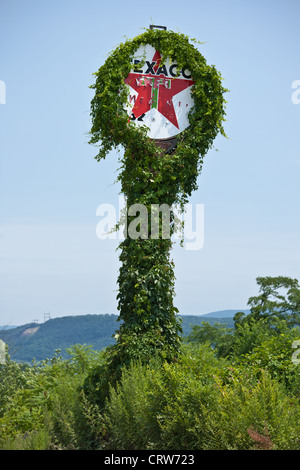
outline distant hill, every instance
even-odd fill
[[[41,324],[35,323],[31,323],[16,327],[0,330],[0,337],[8,346],[8,351],[12,359],[18,361],[31,363],[33,359],[38,361],[53,357],[56,350],[60,349],[62,357],[67,358],[66,348],[76,344],[82,344],[91,345],[96,350],[100,350],[115,342],[113,335],[119,327],[118,316],[114,314],[100,314],[98,315],[87,315],[69,316],[51,319]],[[200,325],[204,320],[213,323],[217,321],[225,324],[229,327],[233,327],[233,317],[236,312],[241,310],[236,310],[228,310],[213,312],[203,315],[181,315],[183,334],[185,336],[189,334],[192,329],[192,325]],[[246,314],[250,311],[243,310]]]
[[[230,310],[224,310],[212,312],[202,315],[200,316],[203,317],[224,318],[233,318],[236,313],[239,312],[244,312],[245,314],[249,314],[250,312],[250,310],[240,309],[242,310],[237,309],[233,310],[234,309]]]
[[[203,321],[213,324],[216,322],[224,324],[227,328],[233,328],[234,324],[233,317],[238,312],[244,312],[246,315],[250,313],[250,310],[240,309],[234,310],[226,310],[211,312],[206,314],[198,315],[181,315],[183,332],[184,336],[188,335],[191,331],[193,325],[200,325]]]
[[[53,357],[57,349],[60,349],[62,357],[67,357],[65,349],[75,344],[85,344],[92,345],[96,350],[100,350],[113,343],[112,336],[118,327],[117,319],[117,315],[104,314],[102,315],[87,315],[63,317],[51,319],[41,324],[35,323],[31,323],[7,330],[0,331],[0,337],[9,347],[9,353],[12,359],[18,361],[31,362],[34,358],[38,361]]]
[[[0,331],[6,330],[9,329],[15,328],[18,326],[16,325],[0,325]]]

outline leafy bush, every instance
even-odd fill
[[[124,371],[120,383],[111,392],[105,409],[108,431],[108,442],[105,448],[132,449],[208,449],[212,450],[223,449],[253,449],[260,445],[273,449],[300,449],[299,429],[299,404],[287,395],[284,388],[266,371],[261,371],[259,381],[257,377],[257,370],[249,374],[249,369],[234,368],[216,360],[207,346],[202,346],[196,355],[190,356],[191,350],[186,351],[183,357],[176,363],[167,363],[144,366],[140,364],[132,364],[128,370]]]
[[[9,438],[4,442],[1,443],[1,449],[4,450],[46,450],[50,449],[51,445],[51,437],[49,433],[44,429],[43,430],[33,431],[22,434],[17,435],[13,438]]]
[[[0,418],[4,415],[6,410],[9,403],[10,398],[15,391],[26,386],[27,377],[27,373],[28,367],[20,365],[13,361],[11,361],[10,357],[6,354],[6,360],[4,364],[0,364]]]
[[[44,446],[49,446],[53,448],[65,448],[74,449],[78,447],[83,435],[87,435],[87,429],[84,425],[84,416],[80,393],[80,388],[87,373],[96,363],[101,362],[102,353],[95,352],[88,346],[75,345],[67,351],[71,357],[67,360],[63,360],[58,351],[52,359],[33,364],[31,367],[23,367],[11,362],[9,358],[5,365],[1,366],[0,373],[3,377],[0,390],[1,403],[0,424],[0,448],[10,448],[14,445],[16,449],[34,448],[39,449]]]
[[[293,350],[292,346],[294,339],[294,331],[293,334],[284,334],[282,333],[274,337],[274,335],[257,346],[250,352],[240,357],[239,361],[242,366],[250,365],[252,369],[258,372],[262,369],[267,370],[273,378],[274,378],[279,382],[284,384],[289,391],[295,393],[299,398],[300,394],[300,383],[299,379],[300,371],[300,365],[292,362],[292,356]]]

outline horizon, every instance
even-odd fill
[[[24,326],[28,324],[36,324],[41,325],[47,322],[47,321],[56,319],[74,317],[86,316],[90,315],[91,316],[112,315],[117,317],[120,316],[116,313],[112,313],[107,312],[103,313],[93,313],[81,314],[65,315],[55,316],[51,317],[46,320],[41,320],[35,319],[31,321],[25,323],[17,324],[0,324],[0,328],[4,329],[8,327],[12,328],[15,327]],[[246,308],[244,309],[228,309],[208,312],[203,314],[185,314],[179,313],[176,315],[185,317],[190,316],[207,316],[215,314],[219,314],[222,312],[242,312],[249,311],[251,310]],[[231,316],[227,317],[226,316],[218,318],[230,318]]]

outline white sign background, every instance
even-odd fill
[[[150,73],[146,73],[149,68],[149,64],[153,64],[155,54],[157,54],[155,48],[150,45],[143,45],[138,48],[133,57],[133,62],[140,71],[132,71],[130,75],[132,87],[128,82],[129,92],[128,101],[126,107],[126,111],[131,118],[136,102],[139,106],[139,101],[143,100],[142,92],[144,94],[145,82],[149,88],[151,79],[162,82],[158,88],[158,100],[164,100],[165,90],[161,90],[161,87],[170,87],[170,92],[174,86],[176,80],[184,80],[185,84],[178,84],[187,87],[172,96],[170,101],[169,106],[173,105],[175,113],[177,119],[178,127],[169,120],[166,113],[162,114],[156,107],[151,107],[151,102],[148,109],[139,119],[134,119],[134,124],[138,126],[143,126],[149,127],[148,136],[153,139],[166,139],[174,137],[184,130],[189,126],[188,114],[194,103],[191,92],[191,86],[194,82],[192,81],[190,72],[187,70],[182,71],[178,77],[171,76],[177,73],[176,63],[172,62],[168,57],[164,64],[167,75],[163,72],[154,75],[152,72],[155,66],[150,67]],[[141,67],[138,61],[142,62]],[[172,75],[170,72],[171,65],[171,67]]]

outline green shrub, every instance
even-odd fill
[[[216,360],[207,346],[202,346],[193,356],[190,350],[186,350],[179,362],[150,365],[134,364],[123,372],[122,379],[116,387],[111,389],[105,410],[108,433],[107,448],[124,449],[144,449],[191,450],[202,449],[213,450],[232,449],[241,450],[261,448],[270,449],[300,449],[299,403],[288,396],[284,387],[266,371],[261,370],[259,376],[255,368],[252,374],[250,368],[231,367],[223,361]]]
[[[260,371],[260,369],[265,369],[278,381],[284,384],[289,391],[299,397],[300,395],[300,382],[299,377],[300,369],[300,365],[293,363],[292,359],[293,349],[292,345],[294,340],[292,333],[286,334],[282,333],[275,336],[272,336],[257,346],[250,352],[240,357],[238,361],[242,366],[250,365],[253,370]]]
[[[299,365],[291,363],[292,350],[290,334],[280,333],[277,337],[273,335],[245,355],[231,363],[228,359],[218,358],[209,344],[187,344],[172,362],[164,360],[160,352],[150,360],[143,357],[120,370],[119,378],[109,376],[110,363],[100,354],[96,368],[96,358],[84,347],[73,348],[72,357],[68,362],[57,357],[45,363],[22,369],[12,364],[7,365],[8,379],[3,381],[2,394],[2,414],[0,418],[0,448],[21,450],[68,449],[111,449],[130,450],[139,449],[194,450],[300,449]]]
[[[117,384],[115,388],[111,388],[110,395],[105,411],[108,429],[108,441],[105,448],[128,449],[145,449],[151,447],[153,442],[157,442],[160,435],[160,429],[156,417],[158,409],[148,395],[154,391],[149,390],[153,381],[152,377],[156,375],[156,371],[140,363],[130,365],[128,369],[123,371],[121,382]]]
[[[29,432],[28,431],[22,435],[17,435],[13,438],[9,438],[5,441],[1,441],[1,449],[4,450],[49,450],[51,447],[51,437],[46,429],[42,429],[37,431],[36,430]]]

